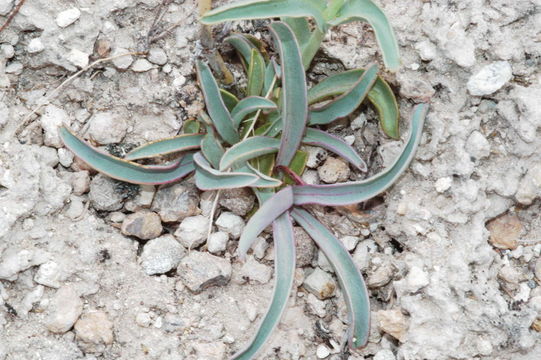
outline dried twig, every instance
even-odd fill
[[[43,106],[47,105],[54,96],[67,85],[82,74],[88,70],[101,63],[113,60],[124,56],[133,55],[142,55],[142,53],[136,52],[132,52],[113,56],[96,60],[87,66],[83,68],[68,78],[63,82],[43,99],[22,121],[15,132],[15,136],[19,136],[20,134],[27,126],[32,119],[33,115],[35,115]]]
[[[20,0],[20,2],[14,7],[7,20],[4,24],[0,29],[0,33],[6,29],[8,27],[20,10],[22,6],[25,2],[27,0]]]

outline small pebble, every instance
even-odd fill
[[[330,184],[338,182],[342,182],[348,180],[350,174],[350,170],[348,164],[342,160],[331,157],[328,157],[324,164],[318,168],[318,174],[321,180],[325,182]]]
[[[134,72],[145,72],[151,69],[152,69],[153,66],[152,65],[148,60],[144,59],[137,59],[133,64],[131,68]]]
[[[113,340],[113,323],[108,319],[107,314],[101,311],[94,311],[85,314],[76,322],[74,327],[75,329],[77,339],[87,343],[96,344],[112,344]]]
[[[219,230],[230,234],[233,239],[238,239],[242,233],[245,225],[244,221],[241,217],[230,212],[223,212],[218,218],[215,223]]]
[[[208,239],[207,240],[207,247],[208,251],[214,254],[216,254],[225,251],[229,240],[229,236],[227,233],[219,231],[219,232],[212,233]]]
[[[209,220],[206,216],[198,215],[196,216],[188,217],[183,220],[182,221],[177,229],[174,234],[175,236],[183,246],[189,249],[195,248],[203,244],[207,238],[208,229],[209,225]]]
[[[330,351],[328,347],[322,344],[321,344],[317,346],[316,353],[317,358],[321,359],[325,359],[326,358],[330,355]]]
[[[163,274],[177,267],[179,263],[184,256],[186,251],[182,245],[171,235],[167,234],[147,242],[144,246],[140,257],[141,265],[147,275]]]
[[[309,292],[313,294],[321,300],[323,300],[334,296],[337,285],[331,275],[317,267],[311,274],[307,276],[303,283],[304,288],[306,288]]]
[[[160,48],[150,48],[149,53],[148,60],[152,63],[159,65],[164,65],[168,62],[167,56],[164,50]]]
[[[77,49],[71,49],[66,58],[72,64],[77,67],[82,68],[86,67],[89,63],[89,54],[85,53],[84,52]]]
[[[76,21],[78,20],[81,15],[81,13],[79,9],[75,8],[71,8],[71,9],[66,10],[59,13],[56,19],[56,22],[59,27],[64,28],[72,24]]]
[[[501,61],[499,62],[495,62],[484,67],[478,72],[471,76],[467,84],[467,88],[470,94],[476,96],[482,96],[489,95],[497,91],[513,78],[511,65],[505,61]]]
[[[33,38],[28,44],[27,49],[28,53],[33,54],[38,53],[44,50],[44,46],[40,38]]]
[[[140,211],[126,217],[122,224],[121,230],[124,235],[130,236],[134,236],[140,239],[145,240],[156,238],[161,234],[163,228],[158,214],[148,211]]]
[[[489,242],[495,247],[501,249],[508,249],[513,250],[517,248],[519,239],[523,229],[520,219],[515,214],[505,214],[488,222],[486,226],[490,233]]]

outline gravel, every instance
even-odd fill
[[[149,241],[144,245],[140,258],[141,265],[147,275],[163,274],[177,267],[181,259],[185,256],[186,252],[185,248],[171,235],[165,235]]]

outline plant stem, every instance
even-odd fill
[[[212,233],[213,219],[214,218],[218,203],[221,193],[222,190],[217,190],[217,192],[212,205],[211,211],[209,215],[209,225],[207,235],[207,242],[208,240],[208,239]]]

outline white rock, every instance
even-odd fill
[[[123,117],[113,112],[100,112],[95,114],[89,121],[90,122],[88,133],[89,137],[100,144],[108,144],[121,142],[126,134],[128,126]]]
[[[442,177],[444,178],[439,178],[435,183],[435,187],[437,192],[442,193],[449,189],[451,186],[453,181],[451,177]]]
[[[20,75],[22,73],[24,66],[21,62],[14,61],[5,67],[5,73],[10,74]]]
[[[44,50],[44,46],[40,38],[34,38],[28,43],[27,47],[27,51],[31,54],[38,53]]]
[[[304,182],[308,184],[313,185],[319,184],[319,176],[316,170],[305,170],[301,177]]]
[[[420,268],[416,266],[412,266],[409,271],[406,277],[406,281],[407,289],[409,292],[413,293],[426,286],[429,284],[429,279],[427,273]]]
[[[152,63],[159,65],[164,65],[167,63],[168,59],[166,54],[164,50],[160,48],[151,48],[149,51],[148,60]]]
[[[138,313],[135,320],[138,325],[142,327],[149,327],[152,321],[152,319],[149,313],[145,312],[141,312],[143,313]]]
[[[326,304],[324,301],[320,300],[315,296],[313,294],[309,293],[306,299],[307,305],[308,303],[309,308],[313,313],[322,318],[326,316],[326,310],[325,308]]]
[[[26,318],[29,312],[33,309],[34,305],[39,302],[43,295],[44,291],[44,287],[38,284],[33,290],[26,294],[21,303],[17,307],[17,313],[19,317]]]
[[[137,59],[133,64],[131,68],[134,72],[145,72],[151,69],[152,69],[152,65],[148,60],[144,59]]]
[[[396,358],[392,351],[388,349],[382,349],[377,352],[374,357],[373,360],[395,360]]]
[[[79,18],[81,14],[80,10],[76,8],[73,8],[63,11],[57,15],[56,22],[59,27],[64,28],[72,24],[79,19]]]
[[[472,156],[478,159],[481,159],[490,156],[490,144],[483,134],[478,131],[474,131],[468,138],[466,144],[466,151]]]
[[[39,284],[50,287],[54,288],[58,288],[61,286],[60,281],[62,277],[61,270],[59,266],[56,262],[52,261],[48,261],[40,266],[34,277],[34,281]]]
[[[272,275],[272,268],[269,266],[260,263],[255,260],[253,256],[248,256],[247,261],[243,265],[240,271],[241,276],[246,279],[252,280],[257,282],[263,284],[267,283],[270,279]]]
[[[504,60],[499,62],[495,62],[484,67],[478,72],[472,76],[470,78],[467,84],[467,87],[470,94],[476,96],[482,96],[491,94],[497,91],[505,85],[512,77],[512,69],[510,64]]]
[[[347,163],[340,159],[332,157],[328,157],[323,165],[318,168],[318,174],[322,181],[326,183],[330,183],[341,182],[346,181],[349,177],[350,173],[350,169]]]
[[[353,135],[349,135],[344,137],[344,141],[349,145],[350,145],[350,146],[354,144],[355,140],[355,136]]]
[[[420,56],[423,61],[430,61],[436,58],[437,54],[437,50],[434,44],[428,40],[425,40],[415,45],[416,50],[418,50]]]
[[[310,292],[322,300],[334,296],[335,290],[337,286],[334,280],[331,275],[317,267],[311,274],[307,276],[302,285]]]
[[[195,248],[199,246],[204,243],[207,238],[208,228],[209,224],[209,220],[206,216],[198,215],[196,216],[188,217],[183,220],[182,221],[177,229],[174,234],[183,246],[189,249]]]
[[[325,359],[326,358],[330,355],[330,351],[328,347],[322,344],[321,344],[317,346],[316,353],[317,358],[321,359]]]
[[[308,157],[307,161],[306,166],[313,169],[318,167],[324,160],[326,160],[328,155],[327,151],[323,149],[318,147],[306,146],[304,150],[308,151]]]
[[[222,252],[226,250],[226,247],[229,239],[229,235],[227,233],[219,231],[220,232],[215,232],[211,234],[209,238],[207,240],[207,247],[208,251],[214,254]]]
[[[165,235],[149,241],[144,245],[140,259],[141,265],[147,275],[161,274],[165,273],[178,266],[179,262],[184,256],[186,252],[183,246],[171,235]]]
[[[518,202],[525,205],[530,205],[537,197],[541,195],[541,164],[536,164],[528,170],[528,171],[520,181],[518,188],[518,190],[515,195]]]
[[[72,64],[77,67],[82,68],[86,67],[89,63],[89,54],[85,53],[84,52],[77,49],[73,48],[68,54],[66,58]]]
[[[221,286],[227,284],[231,277],[231,265],[229,261],[223,258],[217,257],[205,252],[192,251],[187,255],[181,261],[177,271],[182,282],[192,291],[199,292],[211,286]]]
[[[57,153],[60,164],[66,168],[71,166],[73,162],[74,158],[74,154],[70,151],[64,148],[60,148]]]
[[[359,238],[354,236],[345,236],[340,239],[346,249],[346,250],[350,251],[350,252],[354,250],[357,245],[358,241],[359,243]]]
[[[124,48],[116,48],[112,51],[111,56],[115,57],[112,61],[113,64],[117,69],[124,70],[129,68],[133,62],[133,56],[131,55],[125,55],[123,54],[128,54],[130,51]],[[125,56],[120,56],[120,55],[124,55]]]
[[[59,288],[51,300],[48,309],[48,317],[46,321],[46,326],[49,331],[61,334],[66,332],[72,328],[82,312],[83,303],[72,287],[65,287]]]
[[[265,238],[258,236],[254,242],[252,246],[252,250],[254,255],[256,259],[261,259],[265,257],[265,253],[269,246],[269,245]]]
[[[233,239],[238,239],[242,233],[245,225],[244,221],[241,217],[230,212],[223,212],[218,218],[215,223],[219,230],[230,234]]]
[[[6,59],[10,59],[14,57],[15,53],[15,49],[14,49],[13,45],[9,44],[3,44],[1,45],[0,46],[0,52]],[[1,4],[1,0],[0,2]]]
[[[88,344],[93,345],[106,344],[104,345],[112,344],[113,340],[113,323],[108,319],[107,314],[101,311],[93,311],[84,314],[74,325],[77,339]],[[94,346],[89,346],[91,347],[84,346],[88,352],[94,352],[95,348]]]
[[[476,341],[476,346],[479,353],[480,354],[484,356],[489,356],[493,351],[493,347],[490,341],[491,340],[486,339],[482,337],[479,337]]]
[[[11,281],[16,280],[19,273],[28,269],[33,266],[39,265],[47,261],[47,257],[46,253],[37,250],[17,249],[12,247],[4,251],[0,260],[0,279]]]
[[[14,0],[1,0],[0,3],[0,16],[4,16],[8,15],[11,11],[13,7]]]

